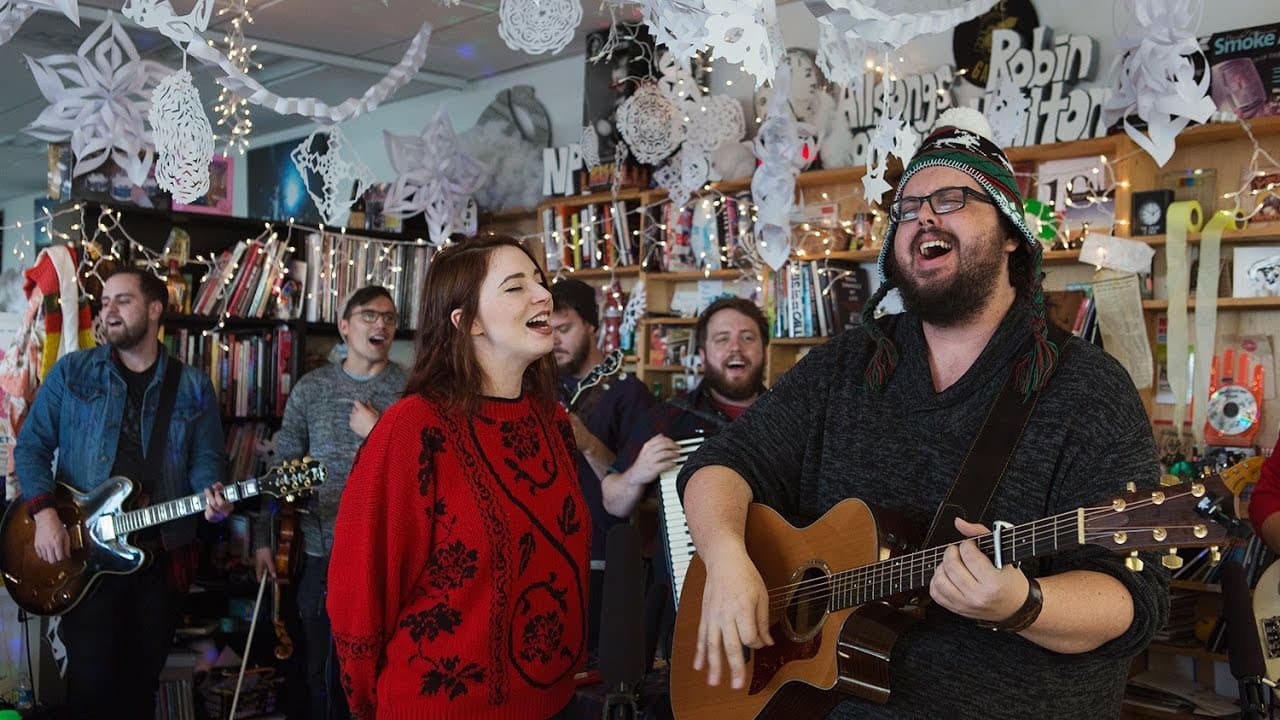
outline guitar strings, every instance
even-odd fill
[[[955,542],[864,566],[768,589],[771,611],[795,602],[802,602],[830,596],[837,592],[849,592],[864,586],[913,575],[920,570],[936,569],[946,548],[958,545],[966,540]],[[1070,530],[1073,542],[1079,511],[1068,511],[1060,514],[1028,523],[1031,527],[1030,540],[1025,529],[1022,533],[1007,529],[1002,535],[1012,553],[1019,543],[1036,545],[1039,541],[1062,536],[1064,528]],[[1111,536],[1116,532],[1137,533],[1162,529],[1193,529],[1196,525],[1167,525],[1158,527],[1144,527],[1126,526],[1104,531],[1085,531],[1086,541]],[[1107,515],[1120,515],[1125,511],[1142,508],[1156,504],[1155,499],[1148,498],[1132,502],[1122,511],[1117,511],[1111,506],[1100,506],[1084,510],[1085,521]],[[994,532],[973,538],[984,553],[994,549]],[[1169,502],[1194,494],[1189,490],[1183,493],[1166,496],[1161,502]],[[1066,525],[1062,525],[1063,518],[1069,518]],[[901,593],[917,588],[904,588]],[[801,591],[791,595],[792,590]]]

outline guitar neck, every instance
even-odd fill
[[[208,505],[203,492],[173,500],[119,513],[115,517],[115,527],[118,535],[133,532],[191,515],[203,512]],[[230,484],[223,487],[223,496],[232,503],[258,495],[260,491],[258,479],[251,478],[242,482]]]
[[[927,588],[937,567],[941,564],[948,545],[926,549],[831,575],[831,610],[840,610]],[[1007,528],[1001,532],[998,554],[994,533],[972,538],[983,553],[994,562],[998,559],[1002,565],[1053,554],[1085,544],[1086,511],[1082,508],[1054,516]]]

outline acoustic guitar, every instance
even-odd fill
[[[36,615],[60,615],[74,608],[102,574],[130,574],[144,567],[149,560],[147,552],[127,542],[130,533],[205,511],[206,501],[203,492],[135,509],[126,509],[137,492],[137,484],[123,476],[112,477],[89,492],[81,492],[61,483],[54,490],[55,508],[70,537],[70,557],[51,565],[34,553],[35,525],[24,502],[11,503],[0,522],[0,570],[5,586],[18,606]],[[224,497],[233,503],[265,493],[291,500],[324,483],[328,473],[318,461],[309,458],[283,463],[263,476],[224,486]]]
[[[867,505],[855,498],[841,502],[807,528],[796,529],[768,506],[751,504],[746,525],[746,548],[769,590],[769,630],[775,644],[756,650],[745,649],[746,686],[734,690],[726,680],[716,687],[707,686],[705,673],[692,670],[706,578],[705,566],[696,554],[687,572],[677,612],[670,678],[671,702],[677,720],[721,720],[725,718],[796,717],[796,690],[834,690],[880,703],[889,699],[889,658],[895,640],[911,619],[883,600],[904,600],[928,587],[936,567],[941,564],[945,546],[905,553]],[[982,552],[1007,564],[1091,544],[1131,555],[1125,562],[1132,571],[1143,569],[1137,551],[1165,549],[1161,564],[1174,569],[1182,564],[1176,547],[1219,545],[1228,535],[1220,523],[1226,488],[1217,477],[1123,495],[1096,506],[1078,509],[974,538]],[[779,694],[788,699],[769,704]]]

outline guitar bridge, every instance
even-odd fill
[[[1268,659],[1280,657],[1280,616],[1274,616],[1262,619],[1261,623],[1263,631],[1263,648]]]

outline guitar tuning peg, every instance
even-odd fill
[[[301,460],[301,464],[310,464],[314,462],[314,459],[309,455],[305,455]]]
[[[1145,567],[1145,563],[1138,555],[1138,551],[1133,551],[1125,559],[1125,565],[1130,571],[1137,572],[1141,572]]]
[[[1166,568],[1172,570],[1176,570],[1182,567],[1184,563],[1183,558],[1177,554],[1177,548],[1170,548],[1167,553],[1161,556],[1161,564]]]
[[[1135,482],[1130,481],[1125,484],[1125,488],[1126,492],[1136,492],[1137,487]]]
[[[1165,474],[1161,476],[1159,483],[1161,486],[1168,487],[1177,485],[1181,483],[1181,480],[1178,476],[1170,474]]]
[[[1211,565],[1218,565],[1221,561],[1222,557],[1220,547],[1218,546],[1210,546],[1210,559]]]

